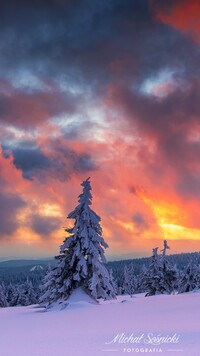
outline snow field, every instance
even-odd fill
[[[2,356],[69,356],[144,355],[163,355],[200,356],[200,293],[188,293],[179,295],[160,295],[146,298],[142,295],[137,295],[132,298],[128,296],[122,296],[113,301],[103,301],[98,305],[92,304],[85,300],[81,300],[83,296],[75,294],[66,308],[62,310],[57,307],[47,312],[36,306],[5,308],[0,309],[0,348]],[[156,346],[149,344],[143,344],[143,339],[158,337],[174,336],[174,334],[181,335],[177,344],[163,344]],[[125,343],[119,342],[119,336],[130,337],[132,333],[135,338],[144,335],[141,343]],[[110,342],[118,336],[116,342]]]

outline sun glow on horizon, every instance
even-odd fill
[[[177,240],[199,240],[200,236],[200,230],[192,227],[185,226],[186,218],[185,214],[181,210],[177,203],[174,203],[167,201],[156,199],[150,196],[140,187],[137,191],[138,197],[150,208],[153,213],[158,225],[160,228],[163,235],[164,239]]]

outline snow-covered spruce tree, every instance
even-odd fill
[[[40,299],[44,303],[48,305],[58,300],[67,300],[74,289],[81,287],[94,299],[102,298],[106,300],[115,298],[115,293],[108,271],[105,266],[106,260],[103,249],[108,247],[102,236],[102,229],[100,225],[100,218],[91,208],[92,201],[90,177],[81,184],[83,187],[83,192],[79,195],[78,206],[69,214],[67,218],[75,220],[74,227],[65,230],[69,235],[64,241],[64,242],[60,249],[60,254],[56,258],[58,261],[57,267],[52,270],[49,276],[50,282],[46,282],[47,287]]]
[[[144,296],[152,296],[160,292],[160,281],[162,278],[162,264],[160,258],[160,256],[158,254],[158,247],[154,248],[153,249],[153,255],[152,255],[150,264],[148,269],[145,270],[143,274],[143,283],[146,291],[146,295]]]
[[[162,262],[162,270],[163,274],[162,278],[160,282],[161,290],[163,289],[162,293],[164,293],[171,294],[177,287],[177,276],[178,272],[176,266],[174,266],[167,260],[166,255],[166,250],[171,248],[167,245],[167,240],[164,240],[164,247],[162,251],[161,249],[162,254],[161,258]]]
[[[175,267],[170,264],[166,258],[166,251],[169,247],[166,240],[164,240],[164,247],[162,251],[162,255],[158,255],[158,248],[153,249],[153,254],[149,268],[146,272],[144,276],[144,283],[146,287],[147,292],[146,296],[149,296],[157,294],[170,294],[174,291],[176,287],[177,277],[177,271]]]

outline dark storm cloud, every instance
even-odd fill
[[[73,149],[69,147],[67,141],[61,138],[53,141],[54,140],[48,142],[49,148],[49,153],[51,164],[50,168],[49,173],[52,178],[59,179],[60,181],[64,181],[70,178],[73,173],[77,174],[90,172],[98,169],[97,165],[91,154],[83,150],[82,152],[77,152]]]
[[[148,229],[148,225],[149,227],[148,223],[145,218],[143,214],[139,212],[137,212],[133,215],[132,219],[136,227],[137,228],[141,230],[141,229],[143,230],[144,229]]]
[[[93,1],[88,0],[78,1],[42,1],[30,1],[17,3],[13,1],[1,3],[0,8],[0,26],[3,40],[0,60],[1,66],[9,70],[23,67],[41,75],[45,74],[53,78],[61,74],[67,75],[69,80],[79,82],[81,78],[90,85],[95,85],[97,93],[102,93],[103,88],[109,81],[119,79],[140,83],[146,77],[164,67],[176,67],[181,65],[185,76],[185,70],[188,75],[199,73],[199,63],[198,59],[199,49],[177,31],[153,19],[153,13],[148,1],[133,0]]]
[[[13,193],[14,194],[4,192],[0,192],[0,235],[2,239],[6,236],[8,237],[18,228],[19,224],[16,216],[20,209],[24,207],[25,206],[25,202],[20,197]]]
[[[151,95],[142,95],[123,87],[116,89],[113,95],[113,103],[125,112],[130,123],[133,123],[133,127],[138,129],[141,135],[154,137],[157,147],[157,154],[163,169],[167,168],[162,164],[171,165],[174,169],[178,169],[182,170],[187,169],[187,164],[193,162],[200,162],[200,144],[198,140],[193,140],[191,135],[195,135],[195,129],[198,133],[198,126],[200,123],[200,109],[199,105],[200,99],[200,86],[198,82],[193,82],[189,88],[178,89],[172,93],[161,99]],[[156,170],[159,164],[159,160],[155,160]]]
[[[58,218],[53,216],[46,216],[36,215],[32,215],[30,219],[30,225],[31,229],[39,235],[45,238],[49,238],[52,233],[62,227],[61,219]]]
[[[144,163],[146,171],[153,184],[159,187],[168,176],[169,181],[173,177],[173,186],[176,193],[184,199],[196,199],[200,194],[200,174],[198,168],[200,164],[200,143],[199,139],[200,109],[199,105],[200,99],[200,86],[198,81],[190,83],[190,87],[175,90],[174,92],[162,98],[158,98],[152,95],[141,95],[134,91],[128,90],[123,87],[115,90],[114,97],[114,104],[127,113],[125,114],[133,128],[133,133],[136,127],[142,137],[152,137],[155,143],[154,153],[148,155],[146,151],[140,156],[145,158]]]
[[[13,162],[17,169],[21,169],[23,173],[23,177],[27,179],[30,179],[36,176],[42,170],[46,170],[50,165],[49,159],[41,152],[39,148],[17,148],[13,150],[14,159]]]
[[[61,144],[56,141],[48,143],[51,147],[50,156],[45,155],[40,148],[32,141],[24,141],[13,147],[4,145],[2,146],[4,158],[8,158],[12,153],[13,159],[13,163],[17,169],[21,170],[24,178],[31,180],[37,177],[41,182],[45,181],[49,178],[53,178],[62,181],[68,180],[72,173],[75,173],[87,172],[98,169],[94,161],[90,155],[86,152],[77,153],[73,150],[67,147],[62,147]]]
[[[45,170],[50,167],[50,162],[48,158],[41,152],[40,148],[39,148],[32,143],[28,142],[24,142],[19,146],[13,147],[9,147],[3,146],[3,154],[5,158],[8,158],[12,153],[13,157],[13,162],[16,168],[21,170],[24,178],[29,179],[31,179],[36,176],[41,171]]]

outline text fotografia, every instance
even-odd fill
[[[105,344],[109,345],[110,344],[117,344],[115,343],[124,344],[143,344],[153,346],[158,346],[164,344],[178,344],[180,340],[180,335],[176,334],[176,333],[172,335],[167,335],[148,333],[146,334],[144,333],[140,335],[135,335],[133,332],[131,335],[127,335],[123,333],[119,334],[117,334],[113,339],[105,343]]]
[[[132,353],[130,352],[137,353],[161,353],[164,351],[160,348],[125,348],[124,347],[123,352]]]

